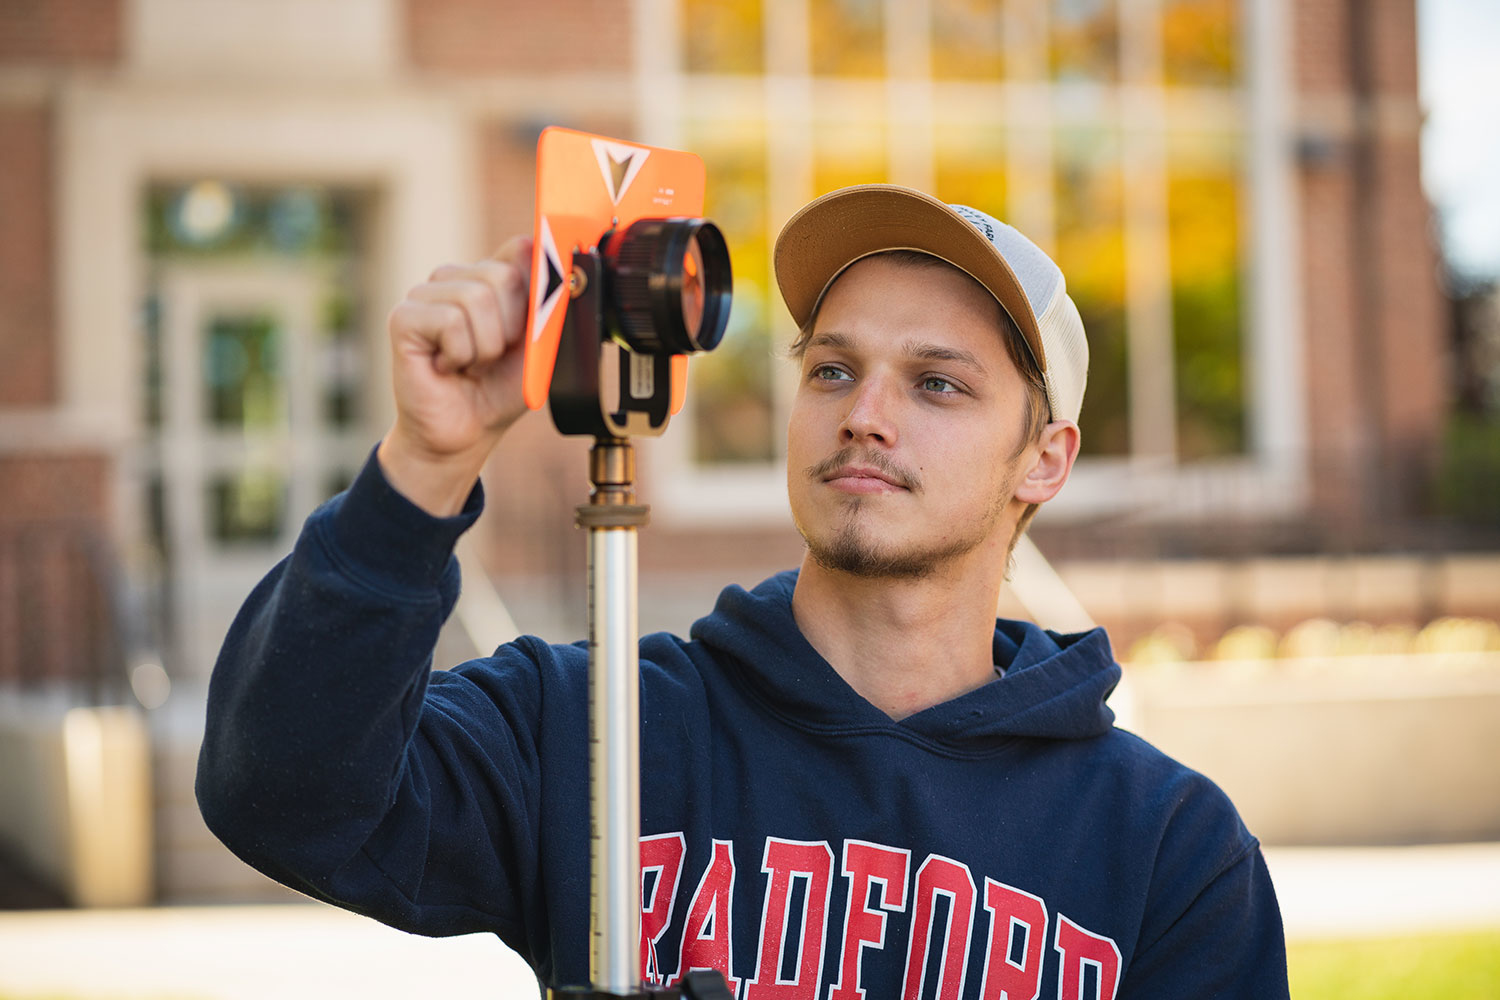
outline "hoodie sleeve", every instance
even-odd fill
[[[431,656],[440,627],[456,600],[460,580],[451,547],[478,515],[483,497],[477,485],[461,515],[443,519],[429,517],[387,484],[372,456],[349,491],[310,516],[291,554],[254,589],[229,632],[210,682],[205,735],[195,789],[207,825],[244,861],[291,887],[407,930],[436,935],[493,930],[524,955],[534,953],[524,934],[535,902],[525,873],[535,872],[538,778],[535,749],[539,643],[512,644],[466,670],[430,674]]]
[[[1283,926],[1273,886],[1258,842],[1247,831],[1225,794],[1208,780],[1187,770],[1168,790],[1178,797],[1178,806],[1158,845],[1146,922],[1118,994],[1119,1000],[1286,1000],[1289,994]]]
[[[1136,956],[1120,992],[1121,1000],[1136,998],[1199,1000],[1285,1000],[1289,995],[1283,929],[1270,878],[1258,845],[1254,846],[1210,883],[1166,933]]]

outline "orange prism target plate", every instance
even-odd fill
[[[704,165],[697,155],[553,126],[544,129],[538,142],[534,246],[523,377],[524,397],[529,408],[538,409],[546,402],[570,295],[573,253],[596,249],[601,237],[611,229],[622,229],[641,218],[697,217],[702,215],[705,181]],[[683,355],[672,356],[672,413],[679,412],[685,397],[687,358]]]

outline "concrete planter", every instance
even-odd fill
[[[149,734],[141,713],[124,707],[69,707],[53,700],[12,697],[0,704],[0,837],[41,875],[62,889],[73,904],[88,907],[136,906],[150,902],[154,894],[151,753]]]
[[[1500,653],[1465,653],[1176,664],[1126,668],[1134,712],[1132,728],[1166,752],[1215,780],[1234,800],[1251,831],[1268,844],[1380,844],[1500,840]]]

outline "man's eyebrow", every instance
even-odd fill
[[[902,352],[910,359],[927,362],[945,362],[961,364],[979,373],[987,373],[987,368],[976,354],[962,349],[909,339],[900,345]],[[835,350],[855,350],[853,338],[836,330],[816,334],[804,347],[804,351],[816,348],[825,348]]]
[[[986,367],[974,353],[962,349],[921,342],[907,342],[901,346],[904,353],[917,360],[955,362],[980,372],[986,371]]]
[[[851,339],[842,333],[832,332],[824,332],[816,335],[807,342],[804,349],[808,349],[816,347],[826,347],[838,350],[848,350],[852,345]]]

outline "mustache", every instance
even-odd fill
[[[921,490],[921,481],[916,473],[896,463],[880,453],[865,451],[850,446],[841,449],[822,461],[805,469],[805,475],[817,482],[828,478],[846,466],[859,465],[874,468],[900,486],[914,493]]]

